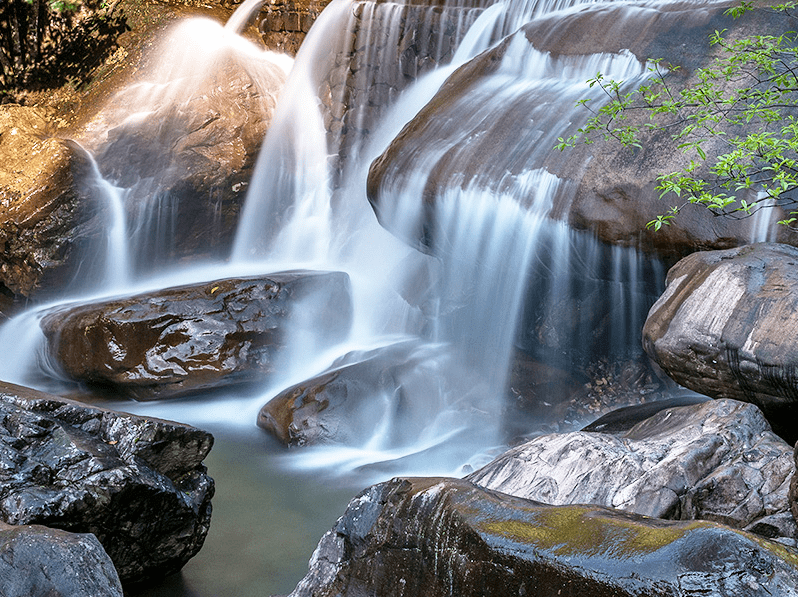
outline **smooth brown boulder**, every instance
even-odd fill
[[[15,294],[31,298],[64,287],[80,267],[80,258],[86,245],[101,237],[102,218],[98,217],[98,207],[92,200],[91,192],[84,184],[92,171],[87,153],[74,143],[57,137],[52,114],[45,110],[11,105],[0,107],[0,233],[0,282]]]
[[[762,243],[734,249],[694,253],[677,263],[668,273],[666,291],[651,308],[643,330],[643,346],[648,355],[676,382],[697,392],[716,398],[730,398],[755,404],[761,409],[776,432],[792,444],[798,439],[798,385],[795,374],[798,358],[798,249],[787,245]]]
[[[53,373],[74,380],[107,386],[139,400],[163,398],[262,379],[275,370],[282,352],[289,341],[287,326],[313,332],[320,349],[343,339],[349,331],[352,316],[349,277],[341,272],[291,271],[256,277],[225,279],[178,287],[85,305],[72,305],[56,308],[42,317],[41,326],[47,339],[44,359],[52,365]]]
[[[798,556],[786,547],[707,521],[676,522],[645,518],[595,506],[550,506],[483,489],[463,480],[436,478],[398,478],[369,488],[351,501],[345,513],[319,543],[311,559],[309,572],[292,593],[290,597],[422,597],[534,595],[538,597],[651,597],[659,596],[702,597],[791,597],[798,594]]]

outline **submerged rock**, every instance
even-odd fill
[[[798,527],[790,512],[789,485],[795,469],[791,448],[771,431],[761,412],[754,405],[728,400],[721,400],[664,409],[616,435],[586,431],[540,436],[511,450],[468,477],[470,481],[488,489],[556,505],[586,503],[602,505],[657,518],[711,520],[794,544],[798,538]]]
[[[80,534],[34,525],[13,526],[0,523],[0,585],[3,597],[123,597],[123,592],[119,577],[112,562],[95,536],[86,533]]]
[[[123,581],[139,581],[175,572],[200,550],[209,528],[214,484],[202,463],[213,443],[212,435],[189,426],[100,409],[7,383],[0,384],[0,519],[14,525],[39,524],[78,533],[93,533],[104,547]]]
[[[666,290],[651,309],[643,330],[643,346],[651,358],[676,382],[695,391],[717,398],[730,398],[754,403],[762,410],[776,432],[792,444],[798,439],[798,382],[795,375],[798,357],[798,249],[785,245],[763,243],[730,250],[695,253],[681,260],[668,273]]]
[[[18,106],[0,106],[0,235],[0,283],[19,296],[32,297],[64,286],[77,271],[80,265],[81,248],[100,237],[102,222],[97,222],[98,211],[84,182],[91,173],[90,161],[85,151],[72,142],[54,137],[55,131],[51,114],[44,110]]]
[[[712,522],[674,522],[654,520],[594,506],[551,506],[487,490],[463,480],[433,478],[397,479],[371,487],[352,500],[344,514],[320,542],[311,559],[309,572],[292,593],[290,597],[405,597],[534,595],[541,597],[621,597],[667,595],[690,597],[785,597],[798,594],[798,556],[786,548]]]
[[[337,360],[323,373],[283,391],[264,406],[258,415],[258,424],[290,447],[332,442],[356,445],[365,441],[375,433],[381,420],[391,420],[390,428],[385,430],[383,440],[392,443],[401,443],[403,437],[416,438],[441,409],[444,392],[439,389],[443,378],[440,369],[451,363],[451,356],[443,346],[425,344],[415,341],[407,341],[372,350],[351,352]]]
[[[125,298],[113,299],[86,305],[61,307],[47,313],[40,323],[47,339],[46,358],[50,360],[55,374],[60,373],[78,381],[106,385],[139,400],[173,397],[182,394],[261,379],[278,368],[290,334],[312,329],[322,348],[340,340],[348,333],[352,315],[349,279],[344,272],[291,271],[256,277],[227,279],[171,288]]]

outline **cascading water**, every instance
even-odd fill
[[[188,130],[208,126],[214,108],[197,116],[194,110],[233,80],[257,102],[270,97],[275,61],[236,35],[255,9],[258,0],[248,0],[226,29],[205,20],[189,20],[178,33],[183,54],[168,51],[169,60],[148,79],[123,91],[129,114],[108,111],[88,129],[100,171],[97,186],[115,201],[124,201],[130,266],[117,266],[111,292],[139,289],[240,274],[307,267],[348,272],[353,286],[354,320],[349,338],[331,351],[317,352],[306,329],[292,340],[289,363],[257,394],[185,399],[173,404],[123,405],[126,409],[201,425],[253,426],[258,408],[280,390],[315,375],[343,354],[416,341],[421,391],[404,388],[373,395],[362,442],[294,452],[290,464],[313,468],[425,473],[458,473],[481,462],[502,443],[510,413],[504,399],[513,353],[531,354],[541,363],[564,370],[595,357],[638,352],[640,325],[664,272],[658,262],[629,249],[601,245],[589,234],[571,230],[563,221],[574,186],[551,173],[546,164],[555,142],[586,116],[574,104],[589,94],[583,83],[598,72],[633,83],[644,79],[647,68],[628,52],[583,56],[554,55],[533,49],[519,26],[559,11],[564,20],[593,2],[568,1],[449,4],[432,9],[412,4],[335,1],[326,8],[303,44],[283,90],[251,178],[233,185],[248,190],[229,262],[201,270],[175,267],[174,236],[180,234],[187,201],[214,203],[216,186],[199,198],[181,193],[173,183],[187,169],[167,156],[171,138],[159,126],[168,120]],[[429,124],[433,136],[422,154],[409,152],[396,161],[399,174],[389,188],[382,187],[377,212],[397,236],[380,227],[367,200],[366,181],[370,165],[437,93],[451,73],[492,48],[502,50],[501,58],[446,121]],[[38,315],[31,311],[0,329],[3,338],[34,335],[29,352],[1,337],[0,344],[15,347],[19,359],[0,359],[0,379],[51,389],[32,363],[38,338]],[[401,408],[425,413],[426,420],[399,431]],[[428,240],[425,255],[396,238]],[[481,159],[465,167],[461,161],[476,148]],[[396,405],[398,395],[425,403]],[[125,257],[113,257],[107,263],[125,264]],[[165,262],[172,272],[160,278]],[[434,209],[426,199],[434,190]]]

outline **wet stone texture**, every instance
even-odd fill
[[[0,523],[0,585],[3,597],[31,597],[36,596],[59,597],[122,597],[123,593],[120,581],[113,564],[96,538],[90,534],[80,534],[34,525],[11,526]]]
[[[550,506],[480,488],[464,480],[432,478],[396,479],[370,488],[354,499],[338,522],[321,540],[311,560],[309,573],[298,585],[290,597],[405,597],[534,595],[538,597],[630,597],[634,596],[727,597],[791,596],[798,593],[798,556],[786,548],[709,521],[677,522],[655,520],[593,506]]]
[[[455,390],[451,381],[448,388],[440,387],[448,377],[440,368],[451,364],[451,356],[443,346],[432,346],[414,341],[407,341],[368,351],[355,351],[343,356],[322,374],[284,390],[262,408],[258,418],[258,425],[270,432],[288,446],[297,446],[333,443],[360,445],[373,435],[381,420],[389,413],[391,426],[382,433],[382,440],[394,445],[410,438],[417,437],[444,406],[441,398],[432,398],[453,390],[462,401],[467,395],[469,386],[462,375],[463,383]]]
[[[664,409],[626,429],[620,428],[614,433],[586,431],[540,436],[509,451],[467,478],[485,488],[555,505],[588,503],[602,505],[657,518],[689,520],[698,519],[720,522],[795,546],[798,538],[798,528],[790,510],[789,486],[795,470],[792,449],[773,433],[759,410],[750,404],[729,400],[712,400],[702,403]]]
[[[37,524],[78,533],[93,533],[107,552],[123,581],[141,581],[175,572],[200,550],[209,527],[214,484],[202,463],[214,443],[211,435],[190,426],[95,408],[3,382],[0,386],[0,520],[13,525]]]
[[[349,279],[345,273],[331,272],[292,271],[257,277],[228,279],[172,288],[134,296],[84,305],[62,307],[48,313],[40,323],[47,340],[45,358],[51,362],[54,372],[78,381],[109,386],[139,400],[173,397],[187,393],[258,380],[275,371],[289,338],[311,328],[320,340],[316,350],[341,340],[348,333],[352,315]]]
[[[729,398],[754,403],[762,410],[776,432],[792,444],[798,439],[798,384],[795,373],[798,360],[798,249],[785,245],[762,243],[729,250],[694,253],[677,263],[668,273],[666,290],[651,309],[643,329],[643,345],[646,352],[676,382],[695,391],[717,398]]]
[[[43,292],[63,287],[76,272],[82,249],[101,237],[102,218],[88,190],[81,183],[90,171],[90,162],[85,152],[74,143],[56,137],[51,113],[41,109],[18,106],[0,106],[0,227],[0,284],[15,294],[27,297],[42,296]]]
[[[294,56],[313,23],[330,0],[272,0],[263,4],[258,17],[258,29],[265,45],[270,49]]]

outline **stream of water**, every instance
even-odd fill
[[[110,206],[103,294],[119,294],[223,277],[300,268],[345,271],[352,281],[354,319],[350,336],[332,350],[312,351],[313,338],[295,337],[289,364],[254,393],[225,392],[158,403],[109,403],[116,408],[209,428],[219,440],[207,464],[218,484],[214,520],[205,550],[186,567],[183,576],[135,595],[264,595],[289,591],[304,570],[312,548],[351,495],[366,484],[394,474],[460,474],[486,462],[506,445],[502,427],[508,374],[515,345],[532,340],[519,331],[519,320],[541,321],[540,361],[566,368],[575,360],[570,347],[612,355],[639,350],[640,324],[665,275],[660,263],[631,249],[608,247],[552,218],[553,205],[569,195],[568,185],[539,165],[559,136],[586,116],[574,103],[589,93],[583,83],[598,72],[628,81],[644,80],[647,68],[628,52],[587,56],[555,56],[533,50],[522,34],[507,38],[528,21],[558,12],[565,18],[593,1],[510,1],[462,6],[450,3],[429,15],[456,23],[424,49],[436,66],[382,105],[380,115],[351,122],[338,130],[331,126],[319,91],[350,43],[373,50],[365,61],[380,68],[360,68],[350,88],[380,91],[382,69],[396,68],[396,52],[376,52],[403,43],[406,4],[333,0],[315,23],[291,68],[252,176],[230,256],[190,266],[163,261],[178,222],[172,199],[158,189],[165,177],[179,175],[165,156],[160,173],[132,180],[101,174],[103,162],[97,159],[94,187],[99,198]],[[374,397],[383,403],[364,442],[285,452],[254,427],[258,409],[281,390],[318,373],[350,351],[387,345],[410,338],[432,348],[447,347],[447,356],[423,364],[440,393],[419,398],[437,406],[429,420],[404,433],[395,431],[390,396]],[[484,142],[477,132],[488,121],[522,113],[536,125],[519,130],[516,147],[507,147],[463,184],[445,190],[435,210],[432,256],[417,251],[380,226],[365,196],[369,166],[459,67],[500,42],[509,44],[499,68],[476,87],[460,113],[457,139],[441,138],[423,159],[407,159],[402,185],[388,190],[390,210],[383,214],[404,239],[413,236],[425,214],[421,198],[437,156],[456,155],[461,144]],[[259,0],[247,0],[225,27],[202,19],[184,23],[163,55],[170,57],[154,76],[125,91],[131,109],[126,123],[146,122],[165,105],[183,109],[209,77],[216,84],[214,65],[237,60],[257,86],[289,61],[260,50],[237,35],[258,8]],[[17,316],[0,330],[0,346],[15,348],[0,359],[0,379],[52,391],[75,392],[74,387],[49,377],[37,359],[42,341],[37,319],[44,308]],[[587,346],[593,320],[580,317],[582,299],[596,295],[611,306],[612,323],[600,346]],[[79,287],[68,290],[68,300],[90,301],[103,293]],[[136,210],[124,206],[135,195],[148,197]],[[336,97],[331,89],[331,102],[353,104],[352,96]],[[424,271],[432,282],[418,285]],[[563,350],[548,350],[549,340]]]

